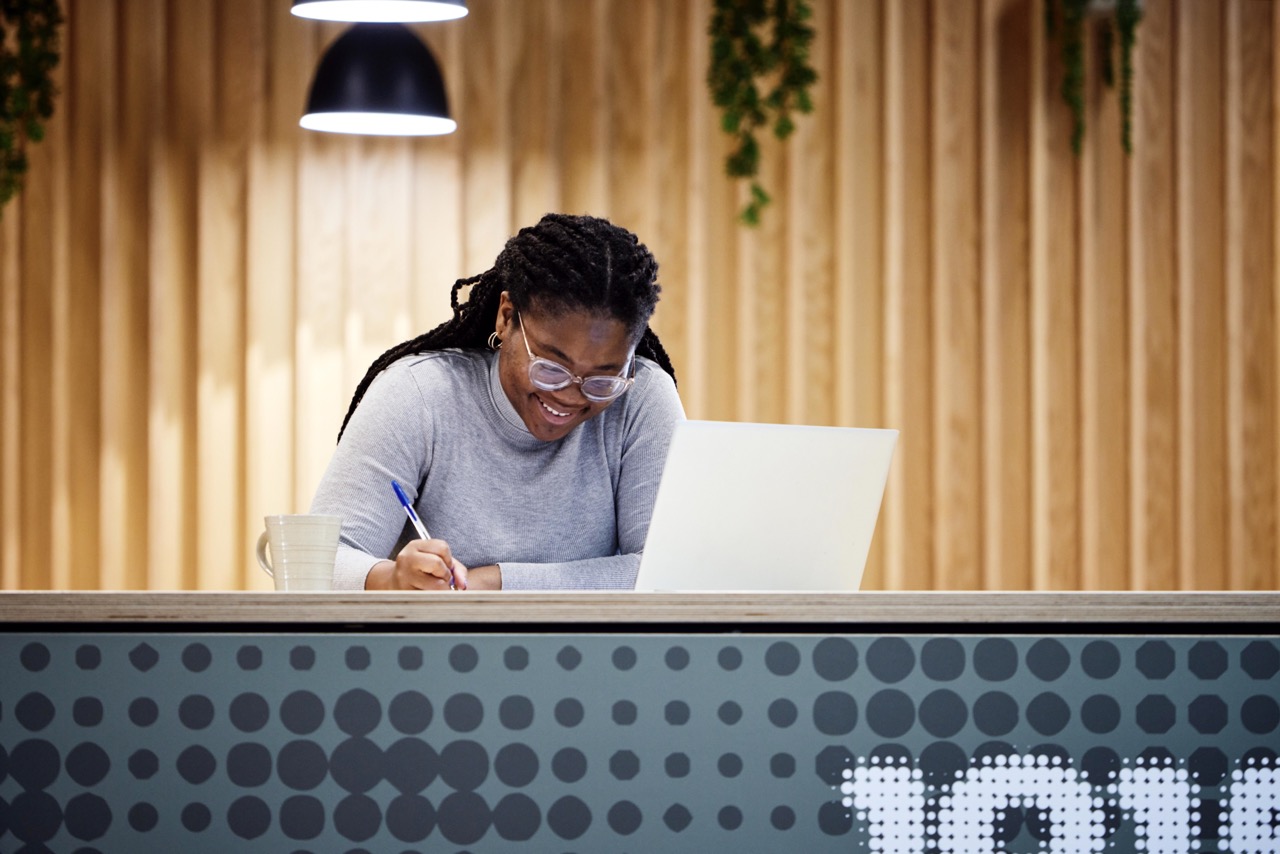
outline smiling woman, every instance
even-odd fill
[[[380,355],[357,387],[333,456],[312,504],[312,511],[345,517],[333,586],[372,589],[632,588],[671,434],[683,414],[669,357],[649,325],[660,291],[655,258],[634,234],[600,218],[550,214],[510,239],[489,271],[453,285],[453,319]],[[432,538],[423,539],[407,528],[391,482],[402,483]]]

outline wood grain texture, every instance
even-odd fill
[[[886,328],[887,422],[901,431],[887,489],[889,502],[885,531],[890,541],[886,582],[890,588],[928,589],[940,583],[935,574],[936,509],[933,501],[934,422],[933,415],[935,380],[933,375],[930,285],[933,270],[929,199],[929,105],[930,5],[924,2],[892,3],[887,11],[886,150]]]
[[[1081,559],[1079,587],[1090,590],[1113,589],[1130,575],[1130,492],[1128,479],[1122,475],[1129,466],[1129,358],[1130,336],[1128,296],[1128,171],[1131,163],[1120,144],[1121,124],[1119,100],[1096,66],[1091,66],[1086,86],[1089,93],[1088,131],[1080,161],[1081,271],[1080,295],[1081,495]],[[1090,27],[1087,51],[1099,49],[1100,33],[1097,27]]]
[[[413,27],[439,59],[459,132],[442,138],[380,140],[304,132],[296,125],[317,59],[346,27],[296,19],[276,0],[68,0],[56,112],[23,191],[0,218],[0,588],[263,589],[251,552],[263,515],[308,507],[355,386],[376,354],[448,318],[451,284],[488,268],[508,236],[549,210],[603,214],[633,229],[658,257],[663,298],[653,323],[676,364],[685,411],[693,418],[895,427],[901,434],[865,583],[884,589],[1264,589],[1280,586],[1280,323],[1280,198],[1276,191],[1280,16],[1268,0],[1148,0],[1138,42],[1133,156],[1121,151],[1118,95],[1089,63],[1084,150],[1071,152],[1058,43],[1045,35],[1042,0],[823,0],[814,4],[815,110],[784,145],[764,133],[760,180],[774,199],[755,230],[737,223],[747,186],[723,174],[730,143],[707,91],[709,0],[474,0],[464,20]],[[1098,22],[1092,22],[1085,49],[1096,59]]]
[[[1132,512],[1133,530],[1131,564],[1136,575],[1135,587],[1162,590],[1177,584],[1175,522],[1178,502],[1176,346],[1176,289],[1177,261],[1174,251],[1174,136],[1172,124],[1165,117],[1174,114],[1172,35],[1174,26],[1172,5],[1164,0],[1151,3],[1144,13],[1144,26],[1152,34],[1138,46],[1134,62],[1145,83],[1137,95],[1142,101],[1134,122],[1134,158],[1131,171],[1130,216],[1141,227],[1131,231],[1131,341]]]
[[[383,592],[253,593],[200,592],[88,593],[13,592],[0,594],[0,620],[58,630],[58,624],[159,628],[168,623],[206,624],[215,632],[221,624],[235,632],[238,624],[306,626],[339,625],[345,630],[394,627],[406,631],[459,631],[516,623],[573,632],[580,624],[590,631],[648,624],[687,625],[699,631],[768,629],[772,624],[811,625],[818,629],[854,632],[906,625],[919,632],[941,624],[949,631],[999,632],[1001,624],[1035,625],[1050,633],[1059,625],[1071,633],[1098,623],[1134,632],[1212,634],[1220,631],[1272,635],[1280,618],[1280,593],[1040,593],[1006,592],[714,593],[522,592],[452,593],[441,597]]]
[[[937,36],[932,54],[931,85],[936,95],[932,104],[931,172],[933,176],[931,244],[937,248],[932,290],[932,354],[935,389],[933,470],[937,536],[936,577],[949,579],[960,588],[982,587],[983,542],[982,497],[982,310],[978,253],[981,200],[979,157],[979,7],[940,0],[932,8]]]
[[[1176,129],[1178,274],[1177,278],[1178,330],[1177,365],[1180,494],[1187,499],[1178,505],[1178,586],[1182,588],[1223,589],[1228,585],[1228,530],[1227,401],[1226,384],[1227,366],[1224,227],[1206,228],[1205,223],[1223,224],[1225,220],[1223,72],[1224,46],[1224,6],[1190,3],[1177,8],[1177,80],[1179,108]]]
[[[1072,115],[1059,96],[1062,62],[1056,45],[1045,38],[1042,26],[1035,26],[1033,43],[1032,90],[1036,99],[1031,118],[1032,149],[1031,162],[1032,221],[1030,315],[1032,494],[1032,586],[1036,589],[1072,589],[1078,585],[1080,545],[1080,413],[1078,361],[1079,261],[1077,237],[1080,217],[1077,160],[1070,146]]]
[[[1026,48],[1040,22],[1029,4],[1013,0],[987,2],[984,20],[982,188],[983,229],[982,252],[983,465],[984,587],[995,589],[1029,589],[1032,577],[1031,456],[1030,304],[1031,248],[1031,120],[1033,97],[1030,53]]]
[[[1273,79],[1273,4],[1236,1],[1227,10],[1227,222],[1228,406],[1231,433],[1229,455],[1232,499],[1230,584],[1269,586],[1276,584],[1277,561],[1276,540],[1276,303],[1274,277],[1275,160],[1273,128],[1274,92],[1268,82]]]

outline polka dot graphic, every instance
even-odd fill
[[[0,850],[89,852],[156,848],[373,851],[485,850],[507,844],[538,850],[674,850],[695,845],[712,850],[823,850],[834,842],[853,851],[965,850],[975,837],[985,851],[1275,851],[1276,741],[1280,729],[1279,646],[1273,638],[1228,637],[732,634],[577,635],[321,634],[154,634],[11,636],[0,644]]]

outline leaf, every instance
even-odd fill
[[[725,159],[725,174],[735,178],[753,178],[759,171],[760,153],[756,130],[767,128],[779,139],[785,139],[795,130],[794,112],[811,113],[814,104],[808,90],[818,78],[809,60],[815,29],[807,23],[813,16],[812,0],[715,0],[707,31],[711,40],[710,59],[706,77],[714,105],[721,110],[721,129],[735,137],[735,146]],[[751,200],[739,217],[747,225],[758,225],[761,210],[771,199],[758,182],[751,181]]]

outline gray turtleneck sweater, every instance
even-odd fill
[[[393,557],[415,535],[391,487],[393,478],[403,486],[431,536],[448,541],[455,556],[467,566],[500,564],[504,589],[633,588],[672,431],[684,414],[671,377],[653,362],[638,357],[634,386],[604,411],[557,442],[542,442],[529,433],[500,386],[496,352],[447,350],[406,357],[379,374],[353,414],[317,490],[310,512],[341,515],[344,519],[334,578],[334,589],[362,589],[369,569],[379,560]]]

